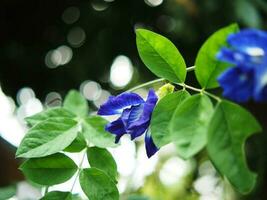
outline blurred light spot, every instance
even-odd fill
[[[94,10],[99,11],[103,11],[107,9],[109,5],[108,5],[107,1],[99,0],[95,0],[93,1],[92,1],[91,5]]]
[[[62,102],[62,98],[60,94],[56,92],[51,92],[49,93],[48,93],[45,99],[45,103],[48,107],[52,107],[61,106]]]
[[[213,193],[218,185],[218,178],[217,178],[213,175],[206,175],[197,179],[194,183],[194,187],[197,192],[202,195],[209,195]]]
[[[136,167],[136,162],[135,157],[136,153],[136,148],[135,144],[131,141],[129,137],[125,136],[123,136],[120,141],[121,144],[116,148],[111,148],[109,149],[113,156],[117,164],[118,168],[118,172],[119,172],[121,176],[130,176],[133,172]]]
[[[45,60],[46,65],[50,68],[55,68],[61,65],[65,65],[66,64],[71,60],[73,55],[72,50],[70,47],[63,45],[54,50],[50,50],[46,55]]]
[[[76,22],[79,18],[80,16],[80,12],[79,8],[75,7],[70,7],[66,9],[65,10],[62,15],[62,20],[67,24],[72,24]]]
[[[101,93],[101,86],[97,83],[93,81],[85,81],[81,84],[80,88],[80,92],[84,95],[84,97],[91,101],[95,101],[96,100],[100,97]]]
[[[11,97],[7,97],[2,91],[0,86],[0,122],[1,120],[0,127],[0,136],[10,143],[15,146],[19,145],[25,133],[25,127],[22,126],[19,121],[14,112],[16,107],[14,101]]]
[[[161,31],[170,32],[174,30],[176,25],[176,24],[175,20],[171,17],[166,15],[164,15],[160,16],[157,20],[157,22],[156,22],[158,27]]]
[[[31,99],[35,97],[34,91],[30,88],[27,87],[20,89],[18,93],[17,94],[17,101],[21,106],[21,104],[25,104]]]
[[[161,5],[163,2],[163,0],[144,0],[146,4],[152,7],[155,7]]]
[[[40,112],[44,109],[43,108],[42,104],[39,99],[35,98],[33,98],[28,101],[27,102],[25,105],[25,117],[28,117]]]
[[[110,79],[111,83],[114,87],[121,88],[125,87],[131,80],[133,75],[133,67],[131,61],[128,57],[121,55],[116,57],[112,64],[110,72]]]
[[[147,176],[151,175],[154,171],[156,167],[158,160],[158,154],[156,154],[152,157],[149,159],[148,159],[146,154],[145,145],[141,145],[143,146],[137,150],[137,158],[136,162],[135,172],[132,179],[135,180],[132,182],[132,186],[134,190],[136,190],[141,187],[142,187],[144,183]],[[143,138],[141,137],[137,139],[139,139],[143,140]]]
[[[215,175],[216,174],[216,170],[215,169],[210,161],[203,161],[205,162],[201,163],[198,169],[198,172],[199,176],[203,176],[206,175],[211,174]]]
[[[98,99],[97,98],[94,102],[95,106],[99,108],[101,104],[102,105],[105,101],[106,102],[110,95],[110,93],[108,91],[104,90],[103,91],[102,89],[101,94]]]
[[[106,2],[113,2],[115,0],[103,0]]]
[[[78,47],[82,46],[85,41],[86,37],[86,34],[84,30],[80,27],[76,27],[72,28],[69,32],[67,36],[67,39],[70,45],[74,47]]]
[[[187,175],[191,169],[191,166],[189,162],[187,161],[185,161],[177,157],[173,157],[175,158],[171,158],[165,162],[160,172],[159,176],[161,181],[164,185],[169,186],[173,185],[179,182],[183,177]]]

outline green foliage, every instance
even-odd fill
[[[180,103],[190,96],[190,95],[187,91],[183,90],[181,91],[175,92],[171,94],[166,95],[165,97],[160,100],[154,109],[151,120],[150,129],[153,140],[157,147],[161,147],[171,142],[171,137],[169,129],[169,125],[176,108],[180,105]]]
[[[0,187],[0,200],[6,200],[16,195],[16,185],[9,185],[11,186],[4,187]]]
[[[39,199],[41,200],[72,200],[72,194],[69,192],[62,192],[58,191],[55,191],[47,193],[43,198]]]
[[[63,106],[64,108],[77,115],[77,116],[84,117],[88,115],[89,109],[87,101],[79,92],[75,90],[71,90],[67,95],[64,101]]]
[[[116,146],[115,141],[115,136],[105,131],[105,126],[108,122],[108,121],[99,116],[92,116],[90,117],[86,117],[83,121],[83,133],[85,138],[96,146],[102,148],[110,147],[114,147]]]
[[[72,119],[68,118],[61,117],[63,118],[54,118],[43,121],[39,123],[31,128],[23,139],[17,151],[16,156],[19,157],[30,158],[47,156],[58,152],[65,149],[68,145],[69,146],[76,137],[78,133],[78,129],[79,127],[77,121]]]
[[[80,178],[80,184],[84,192],[90,200],[119,200],[119,193],[114,182],[110,178],[106,173],[101,170],[94,168],[89,168],[87,169],[83,169],[80,175],[79,180]]]
[[[261,127],[254,117],[247,111],[241,107],[233,103],[226,101],[221,101],[218,105],[211,120],[208,133],[208,143],[207,147],[210,158],[220,173],[227,178],[234,187],[240,192],[244,194],[250,192],[253,188],[256,182],[256,175],[248,169],[245,159],[244,148],[245,143],[246,139],[254,133],[261,131]]]
[[[195,62],[195,67],[196,65],[195,71],[196,77],[202,88],[215,88],[219,86],[217,80],[218,75],[220,75],[225,69],[229,67],[229,64],[223,63],[219,61],[216,59],[216,55],[220,49],[224,46],[227,46],[227,36],[232,33],[238,32],[239,30],[238,26],[237,24],[233,24],[219,30],[209,37],[205,43],[203,45],[199,51]]]
[[[64,151],[69,152],[79,152],[86,148],[87,146],[86,140],[85,139],[82,133],[80,132],[79,132],[77,137],[75,139],[68,147],[64,149]]]
[[[184,60],[182,56],[177,49],[173,43],[166,38],[160,35],[150,31],[142,29],[136,29],[136,38],[138,51],[141,58],[144,63],[154,74],[158,76],[166,79],[170,81],[179,83],[185,81],[186,73],[186,65]]]
[[[57,118],[75,118],[75,115],[70,112],[67,110],[63,108],[58,107],[56,108],[51,108],[44,111],[36,114],[32,116],[28,117],[25,119],[28,124],[32,126],[33,126],[39,123],[40,122],[44,121],[48,119]]]
[[[64,108],[59,107],[49,109],[27,118],[26,120],[31,127],[19,146],[16,154],[18,157],[29,158],[20,167],[27,179],[33,182],[41,185],[50,186],[64,182],[71,178],[78,169],[81,173],[80,180],[85,193],[93,199],[118,199],[118,191],[115,184],[117,175],[117,166],[111,154],[105,149],[101,149],[97,147],[90,147],[84,154],[87,152],[89,162],[92,168],[85,170],[78,168],[76,164],[68,157],[59,151],[76,152],[80,152],[87,147],[87,143],[101,147],[107,147],[116,146],[114,142],[115,140],[114,136],[104,130],[107,121],[99,116],[87,116],[88,112],[88,106],[86,101],[77,91],[70,91],[64,102]],[[67,200],[76,199],[80,199],[69,192],[64,192],[54,191],[46,194],[41,200],[59,200],[63,199]],[[86,180],[89,176],[90,180]]]
[[[41,185],[45,185],[49,186],[65,182],[66,181],[72,177],[77,170],[77,166],[76,165],[70,158],[65,155],[61,153],[57,153],[46,157],[38,158],[33,158],[29,159],[23,163],[20,167],[27,179],[31,180],[31,181]]]
[[[108,150],[102,148],[94,147],[90,147],[87,151],[87,156],[89,163],[91,167],[94,167],[103,171],[112,179],[115,181],[116,181],[117,173],[117,166],[115,161],[111,154]]]
[[[207,129],[213,110],[213,106],[211,100],[205,95],[199,94],[187,98],[178,106],[173,115],[170,126],[171,138],[175,145],[178,151],[178,153],[182,158],[187,159],[193,156],[197,153],[206,145],[207,139]]]

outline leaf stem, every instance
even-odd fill
[[[70,192],[72,193],[73,190],[79,176],[82,170],[82,166],[86,155],[87,150],[84,150],[84,152],[82,156],[81,162],[79,163],[78,170],[77,174],[72,185]]]

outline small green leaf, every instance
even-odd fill
[[[75,139],[68,147],[64,149],[64,151],[69,152],[80,152],[87,147],[87,145],[84,137],[82,133],[80,132],[79,132],[77,137]]]
[[[65,98],[63,105],[64,108],[70,111],[78,116],[83,117],[87,116],[89,111],[88,103],[86,99],[77,91],[75,90],[71,90],[67,95]]]
[[[41,200],[72,200],[72,194],[69,192],[53,191],[48,193],[45,196],[40,199]]]
[[[176,82],[177,83],[185,81],[186,75],[186,65],[184,60],[182,56],[173,43],[166,38],[160,35],[148,30],[142,29],[136,29],[136,39],[138,51],[141,58],[144,63],[154,74],[158,76],[166,79],[172,82]]]
[[[115,143],[115,137],[114,135],[110,133],[105,131],[105,126],[108,122],[108,121],[99,116],[92,116],[84,119],[83,124],[83,129],[82,133],[83,133],[85,138],[91,143],[98,147],[103,148],[109,147],[113,147],[117,146]]]
[[[237,24],[233,24],[219,30],[209,37],[205,43],[202,46],[198,53],[195,63],[196,69],[195,67],[195,72],[197,79],[200,84],[202,88],[215,88],[219,86],[218,82],[217,81],[217,77],[226,69],[230,66],[229,64],[221,62],[216,59],[216,55],[223,46],[227,46],[227,38],[230,34],[235,33],[239,31],[238,25]]]
[[[20,145],[17,150],[16,155],[18,157],[30,158],[47,156],[58,152],[63,150],[72,143],[72,142],[77,136],[79,127],[76,121],[69,118],[54,118],[41,122],[31,128],[23,139]]]
[[[39,158],[33,158],[29,159],[23,163],[20,167],[27,179],[28,179],[37,184],[49,186],[65,182],[66,181],[72,177],[77,170],[77,166],[76,165],[70,158],[65,155],[61,153],[56,154],[45,157]]]
[[[261,131],[261,127],[255,118],[247,111],[238,105],[227,101],[222,101],[216,108],[210,123],[208,134],[208,142],[207,147],[210,158],[220,173],[227,178],[232,185],[241,193],[245,194],[250,192],[255,185],[256,181],[256,174],[249,170],[246,162],[244,150],[244,146],[247,138],[253,134]]]
[[[170,128],[171,136],[174,143],[178,151],[178,153],[182,158],[187,159],[193,156],[201,150],[206,144],[207,140],[207,136],[208,126],[211,116],[213,112],[213,107],[212,103],[208,97],[202,94],[198,94],[187,98],[177,107],[171,121]]]
[[[87,156],[90,166],[93,167],[97,168],[105,172],[108,176],[114,180],[116,180],[117,174],[117,166],[115,161],[111,154],[108,150],[102,148],[94,147],[90,147],[87,151]]]
[[[115,184],[109,176],[107,175],[101,170],[94,168],[90,168],[88,169],[84,169],[80,174],[80,178],[79,176],[81,188],[90,200],[119,200],[119,193],[117,188]]]
[[[33,126],[40,122],[47,120],[47,119],[63,117],[66,118],[75,118],[75,115],[70,112],[67,110],[63,108],[57,107],[59,108],[51,108],[41,112],[29,117],[25,118],[26,122],[30,125]]]
[[[167,95],[158,102],[152,114],[152,116],[150,126],[151,133],[153,140],[157,147],[161,147],[171,142],[171,138],[169,129],[169,125],[176,107],[180,105],[181,102],[190,96],[190,94],[186,91],[182,90],[177,92],[175,92]]]

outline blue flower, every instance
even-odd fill
[[[105,129],[109,132],[116,135],[115,143],[118,143],[121,137],[125,134],[130,134],[132,140],[140,136],[144,133],[146,133],[145,138],[145,144],[146,148],[147,156],[150,157],[156,153],[158,149],[155,145],[149,132],[149,126],[152,112],[158,100],[158,98],[154,91],[155,90],[150,89],[148,95],[146,102],[138,94],[127,92],[123,93],[117,96],[111,96],[104,104],[99,107],[98,114],[101,115],[111,115],[120,114],[120,117],[116,120],[106,125]]]
[[[238,102],[246,102],[252,98],[256,101],[267,101],[267,32],[254,29],[247,29],[234,34],[229,35],[227,41],[229,45],[229,48],[223,47],[217,55],[217,58],[221,61],[229,63],[234,66],[229,68],[219,76],[218,81],[221,86],[224,90],[223,95],[228,98]]]

